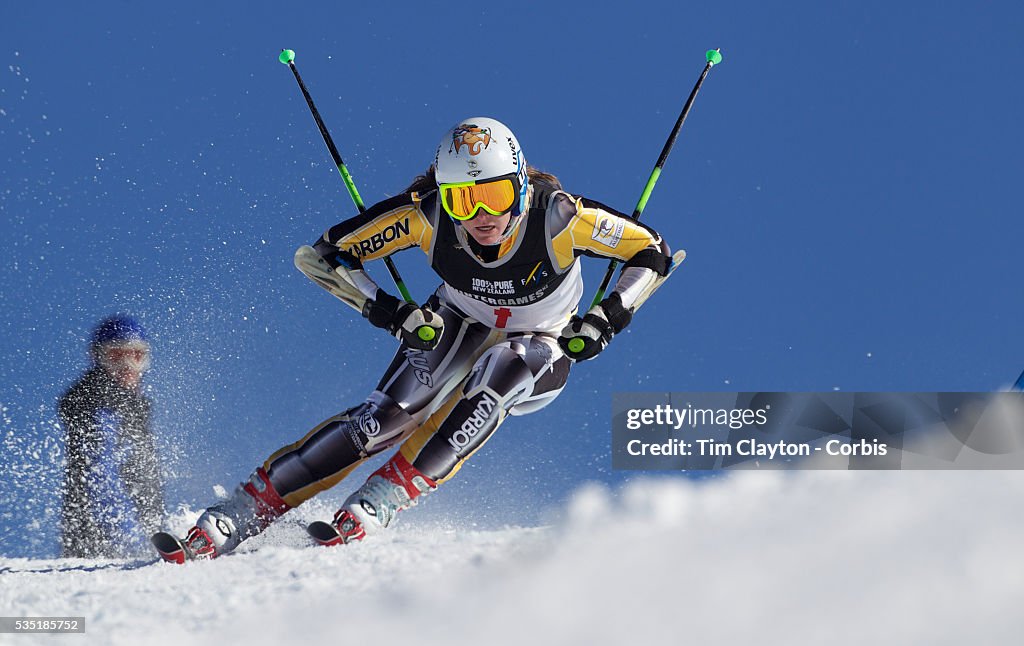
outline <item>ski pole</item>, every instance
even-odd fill
[[[635,220],[639,220],[663,168],[668,156],[674,145],[683,124],[700,89],[708,73],[712,67],[723,60],[719,49],[706,51],[706,64],[690,94],[663,148],[655,166],[651,173],[639,200],[631,216]],[[592,301],[591,308],[597,305],[604,297],[618,263],[613,259],[609,264],[607,271]]]
[[[348,191],[350,196],[360,213],[364,213],[366,209],[350,174],[341,157],[294,63],[295,51],[288,49],[283,49],[279,57],[280,62],[289,66],[296,80],[325,143]],[[390,256],[383,258],[386,266],[403,299],[410,303],[414,302]]]

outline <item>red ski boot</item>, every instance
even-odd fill
[[[211,559],[233,550],[243,540],[259,533],[291,507],[276,493],[264,469],[260,468],[254,472],[249,481],[237,488],[231,498],[205,511],[189,531],[184,539],[180,539],[167,532],[158,532],[150,539],[164,561],[182,564],[187,560]]]
[[[399,452],[369,477],[365,484],[347,499],[344,505],[339,509],[331,523],[316,521],[308,526],[307,531],[321,545],[334,545],[361,540],[369,533],[375,533],[389,526],[394,520],[397,512],[416,505],[420,496],[436,489],[436,483],[413,467]]]

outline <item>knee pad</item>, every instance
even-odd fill
[[[523,355],[511,346],[502,344],[489,349],[481,356],[467,379],[463,392],[467,400],[485,392],[489,393],[495,403],[502,411],[506,411],[522,398],[529,395],[533,384],[533,374]]]
[[[390,446],[416,427],[416,420],[390,397],[379,391],[374,391],[366,401],[343,415],[341,420],[347,434],[359,451],[362,458],[372,455]]]
[[[415,420],[392,399],[376,390],[365,402],[325,421],[299,442],[277,453],[268,460],[267,469],[274,484],[282,496],[289,496],[313,484],[333,477],[367,457],[387,448],[416,426]]]

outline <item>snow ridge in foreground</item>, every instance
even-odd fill
[[[727,642],[862,644],[869,639],[877,643],[1013,643],[1024,629],[1019,609],[1024,597],[1024,559],[1018,546],[1024,525],[1016,509],[1024,491],[1024,476],[1015,472],[809,472],[741,473],[700,483],[675,478],[636,480],[614,493],[598,485],[584,486],[550,527],[473,531],[433,524],[428,510],[412,510],[393,531],[360,544],[331,549],[308,547],[301,527],[307,519],[330,516],[313,501],[299,510],[303,514],[250,543],[255,550],[184,567],[128,561],[0,559],[0,615],[86,615],[86,635],[18,635],[16,643],[181,643],[280,643],[284,640],[437,644],[579,644]]]

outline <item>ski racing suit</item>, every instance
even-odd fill
[[[378,288],[362,269],[363,263],[418,246],[443,282],[426,304],[444,320],[444,332],[435,348],[423,351],[403,343],[376,388],[364,402],[322,422],[300,440],[273,453],[232,498],[207,511],[197,524],[207,530],[218,554],[231,549],[241,540],[257,533],[279,515],[338,483],[367,458],[402,443],[400,449],[344,505],[362,526],[351,537],[360,539],[364,532],[389,525],[396,512],[414,504],[417,498],[452,477],[472,454],[481,448],[506,416],[533,413],[553,401],[564,388],[572,362],[557,343],[559,333],[575,313],[583,291],[579,255],[621,260],[626,265],[611,294],[627,313],[640,293],[670,268],[669,248],[655,231],[603,205],[533,181],[528,211],[518,218],[517,230],[496,249],[479,247],[440,207],[437,192],[403,194],[376,204],[363,213],[330,228],[314,247],[322,256],[334,255],[349,278],[370,300],[379,298]]]

